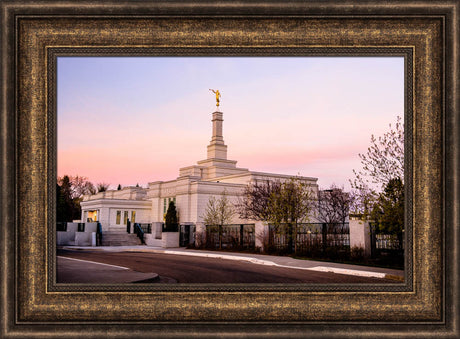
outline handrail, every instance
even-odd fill
[[[134,225],[134,233],[137,234],[138,238],[140,239],[142,244],[145,244],[144,237],[144,232],[140,226],[140,224],[136,223]]]
[[[144,233],[145,235],[145,233],[150,234],[152,233],[152,224],[150,223],[136,223],[140,226]]]
[[[100,222],[97,223],[96,238],[96,246],[101,246],[102,244],[102,227]]]

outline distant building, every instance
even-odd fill
[[[133,223],[150,223],[158,225],[164,221],[164,216],[171,200],[175,202],[179,217],[180,224],[195,226],[198,232],[204,228],[203,219],[208,201],[211,196],[218,198],[225,192],[229,200],[235,200],[248,184],[257,180],[276,180],[285,181],[292,177],[288,175],[267,173],[250,171],[236,166],[237,161],[227,159],[227,147],[224,143],[223,136],[223,113],[215,110],[212,114],[212,138],[207,148],[207,159],[198,161],[196,165],[180,168],[178,177],[174,180],[150,182],[147,188],[137,187],[126,187],[120,190],[110,190],[92,195],[85,195],[81,203],[82,213],[82,221],[100,221],[103,231],[125,231],[128,219]],[[299,177],[318,192],[317,178],[305,177]],[[236,216],[233,223],[249,223],[249,220],[241,220]]]

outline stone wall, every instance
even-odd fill
[[[68,222],[66,231],[56,231],[56,242],[57,246],[96,246],[96,239],[97,223],[85,223],[85,232],[78,232],[78,223],[72,223]]]
[[[163,232],[162,235],[162,245],[160,245],[164,248],[170,248],[179,247],[179,232]]]
[[[144,240],[146,245],[148,246],[161,247],[162,245],[162,239],[157,239],[155,238],[155,234],[144,234]]]

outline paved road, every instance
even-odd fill
[[[260,265],[242,261],[179,255],[157,253],[131,252],[77,251],[60,249],[57,256],[62,256],[126,267],[136,272],[149,273],[157,273],[161,278],[155,282],[163,283],[287,283],[391,283],[391,280],[347,275],[326,272],[308,271],[304,270]],[[57,272],[58,282],[64,282],[64,276],[59,273],[65,271],[64,267],[60,267],[65,260],[58,263]],[[67,276],[65,282],[70,282]],[[154,282],[147,279],[146,282]]]
[[[57,256],[57,283],[98,284],[116,284],[129,283],[141,281],[154,281],[158,279],[158,275],[151,273],[144,273],[131,270],[129,268],[83,260],[67,257]]]

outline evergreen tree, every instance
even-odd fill
[[[167,212],[165,218],[165,231],[173,232],[178,230],[177,229],[178,221],[177,217],[177,213],[175,205],[173,201],[170,201],[169,203]]]
[[[65,175],[61,180],[61,186],[58,185],[59,189],[57,191],[57,221],[67,222],[72,221],[74,216],[78,213],[78,208],[76,212],[75,210],[76,206],[75,205],[72,196],[72,185],[69,176]]]
[[[64,175],[63,177],[59,177],[57,181],[56,192],[56,197],[57,221],[62,222],[68,222],[76,219],[80,219],[81,215],[81,209],[80,204],[85,194],[95,194],[96,190],[93,184],[88,181],[86,177]]]
[[[56,221],[59,222],[63,222],[68,221],[68,210],[67,210],[65,201],[64,196],[62,192],[61,185],[60,187],[57,183],[56,186],[56,212],[57,210]]]
[[[400,244],[402,245],[403,232],[404,226],[404,184],[400,178],[394,178],[389,181],[384,190],[379,196],[376,204],[375,204],[370,217],[377,223],[377,231],[381,233],[397,235]]]

